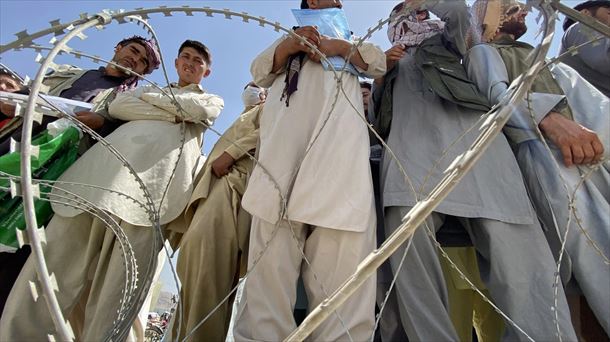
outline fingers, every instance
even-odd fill
[[[584,127],[582,137],[577,144],[572,145],[573,162],[577,165],[584,164],[591,164],[596,162],[600,160],[603,155],[604,148],[598,136],[595,132],[585,128]]]
[[[602,157],[604,152],[604,148],[600,140],[599,141],[599,137],[595,137],[598,138],[594,140],[591,145],[594,151],[594,156],[593,161],[594,163],[599,161]]]
[[[595,153],[591,143],[587,144],[583,144],[582,149],[583,155],[582,164],[591,164],[593,161],[595,157]]]
[[[393,47],[386,51],[386,58],[391,60],[396,61],[400,60],[405,54],[406,53],[404,47],[405,46],[401,44],[399,45],[393,46]]]
[[[319,33],[315,27],[311,26],[304,26],[306,27],[301,27],[296,30],[295,29],[295,33],[304,38],[310,43],[315,46],[317,46],[320,44],[320,40],[321,38]],[[301,41],[299,41],[299,44],[304,46],[305,49],[310,49]]]
[[[573,165],[572,152],[570,145],[561,145],[560,148],[560,150],[562,154],[564,160],[564,164],[568,167],[569,167]]]
[[[589,164],[598,162],[603,157],[604,149],[603,145],[597,134],[593,131],[583,126],[578,123],[564,117],[557,113],[551,113],[540,122],[539,126],[544,133],[560,150],[565,164],[568,167],[575,165]]]
[[[388,50],[386,52],[386,65],[388,70],[391,70],[399,60],[403,58],[406,53],[404,45],[400,44],[394,46]]]
[[[586,144],[581,145],[579,144],[575,144],[570,146],[572,157],[572,162],[573,164],[578,165],[583,164],[585,157],[584,147]]]

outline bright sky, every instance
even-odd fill
[[[213,57],[212,74],[202,82],[207,90],[224,98],[225,108],[213,127],[222,132],[233,122],[242,110],[241,91],[250,78],[249,67],[253,58],[281,34],[268,27],[260,27],[257,22],[244,23],[240,18],[229,20],[220,15],[209,17],[202,13],[196,13],[190,17],[182,13],[177,13],[171,17],[166,17],[162,14],[152,14],[149,21],[158,36],[171,82],[176,80],[173,62],[180,44],[187,38],[203,41],[211,50]],[[95,14],[104,9],[121,9],[130,10],[141,7],[148,8],[161,6],[178,7],[187,5],[191,7],[208,7],[248,13],[255,16],[263,16],[271,21],[280,23],[287,28],[297,25],[289,9],[299,7],[300,0],[236,1],[75,1],[44,1],[0,0],[0,44],[7,44],[15,39],[14,33],[27,29],[31,33],[48,28],[51,20],[60,19],[62,23],[78,19],[81,13]],[[119,25],[114,21],[103,30],[91,29],[86,32],[88,38],[82,41],[76,37],[68,46],[107,59],[112,58],[114,45],[124,37],[136,34],[147,35],[142,28],[131,23]],[[369,27],[375,26],[380,20],[385,19],[397,1],[345,0],[344,7],[353,32],[360,36],[364,35]],[[0,55],[0,61],[23,75],[35,76],[38,66],[34,61],[36,54],[31,50],[10,51]],[[89,59],[77,59],[71,56],[59,56],[54,62],[65,64],[73,64],[83,68],[97,68]],[[372,40],[385,50],[390,47],[385,28],[374,33]],[[530,14],[529,21],[530,30],[523,40],[533,43],[536,39],[535,14]],[[213,132],[207,132],[205,137],[204,152],[209,152],[217,138]],[[149,79],[164,84],[162,72],[158,69]],[[51,36],[47,36],[35,42],[47,46]],[[557,36],[550,55],[555,55],[559,49]],[[572,6],[580,1],[566,1]]]
[[[226,106],[213,127],[223,133],[242,111],[241,91],[250,80],[249,66],[254,57],[281,35],[270,27],[260,27],[257,22],[244,23],[239,17],[229,21],[219,14],[209,18],[203,13],[196,13],[192,16],[187,16],[183,13],[177,13],[170,17],[159,14],[152,15],[149,21],[158,36],[170,81],[177,80],[173,62],[180,44],[186,39],[200,40],[209,47],[213,55],[212,74],[202,82],[207,90],[224,98]],[[81,13],[95,14],[105,9],[120,9],[151,8],[165,5],[169,7],[209,7],[217,9],[230,9],[236,12],[246,12],[257,17],[262,16],[287,28],[297,25],[289,9],[299,8],[300,0],[235,1],[231,0],[216,1],[53,1],[0,0],[0,45],[10,43],[17,37],[13,34],[25,29],[32,33],[48,28],[51,20],[59,19],[63,23],[78,19]],[[70,47],[107,59],[112,58],[114,45],[121,39],[135,34],[147,35],[142,28],[131,23],[119,25],[114,21],[103,30],[91,29],[85,32],[88,38],[83,41],[77,38],[68,43]],[[387,17],[390,11],[399,1],[363,0],[344,0],[344,7],[352,30],[356,36],[364,36],[368,29]],[[21,74],[34,78],[39,67],[34,61],[36,54],[33,50],[7,51],[0,56],[0,61]],[[71,64],[88,69],[100,66],[87,59],[76,59],[70,56],[60,56],[54,60],[58,64]],[[533,44],[540,40],[534,36],[539,31],[536,22],[536,13],[528,15],[529,32],[521,39]],[[374,33],[372,41],[385,50],[390,47],[385,28]],[[209,152],[218,136],[209,131],[205,134],[204,153]],[[561,30],[559,25],[549,57],[558,53]],[[150,78],[157,83],[165,84],[161,71],[157,70]],[[53,36],[48,35],[35,42],[41,45],[50,46],[49,41]],[[165,283],[170,283],[171,277],[165,269],[163,277]],[[582,1],[562,0],[571,7]]]

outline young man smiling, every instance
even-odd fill
[[[95,69],[85,70],[69,65],[62,65],[44,78],[43,84],[49,88],[46,94],[94,104],[92,111],[85,111],[76,113],[76,118],[84,124],[104,136],[108,135],[122,123],[107,116],[107,107],[117,93],[125,90],[135,88],[140,77],[132,74],[111,64]],[[140,75],[147,75],[159,67],[159,57],[155,43],[140,36],[134,36],[121,40],[115,47],[111,61]],[[12,120],[0,129],[0,154],[9,153],[10,137],[20,142],[22,117],[14,117],[15,106],[0,102],[1,111]],[[57,119],[55,117],[45,116],[40,124],[34,123],[32,134],[37,134],[46,128],[47,124]],[[27,89],[23,92],[28,93]]]
[[[147,187],[150,197],[159,216],[162,229],[182,213],[192,192],[193,175],[200,152],[202,134],[206,125],[212,124],[225,104],[220,97],[205,92],[198,82],[210,74],[210,52],[204,44],[187,39],[181,46],[175,64],[179,79],[179,83],[170,85],[174,100],[152,86],[145,86],[118,94],[109,107],[109,114],[112,118],[127,121],[106,138],[126,159]],[[125,274],[122,253],[115,235],[100,218],[76,208],[53,204],[55,215],[47,227],[47,244],[43,246],[49,271],[55,274],[59,289],[58,301],[65,317],[69,317],[73,307],[82,297],[86,298],[83,333],[76,338],[83,341],[104,339],[112,330],[125,282]],[[63,174],[58,183],[52,195],[69,196],[73,194],[81,197],[113,217],[123,230],[134,252],[140,275],[145,274],[148,261],[159,251],[151,251],[152,239],[150,214],[128,196],[141,203],[147,203],[142,190],[125,166],[101,144],[96,144]],[[10,295],[0,323],[0,340],[44,340],[48,334],[53,335],[55,330],[44,301],[32,302],[27,283],[36,280],[35,261],[29,258]],[[75,186],[71,184],[91,184],[97,188]],[[141,275],[138,279],[138,290],[144,285]],[[183,110],[178,110],[174,98]],[[101,189],[112,189],[113,193]],[[185,121],[183,128],[179,121]]]

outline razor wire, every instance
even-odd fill
[[[411,232],[419,226],[430,211],[425,215],[420,213],[425,209],[419,204],[427,202],[438,202],[438,198],[435,198],[434,193],[440,186],[449,184],[451,173],[436,187],[426,200],[417,204],[403,220],[403,224],[392,236],[388,237],[380,249],[372,253],[361,263],[357,272],[340,287],[329,300],[316,308],[306,319],[301,326],[290,335],[286,340],[290,341],[294,340],[299,341],[307,337],[316,326],[328,316],[328,312],[332,312],[354,292],[356,288],[364,282],[363,278],[375,271],[389,255],[384,256],[378,263],[379,256],[385,251],[385,247],[391,244],[395,236],[403,232],[399,243],[392,245],[390,254],[409,237],[409,226],[414,227]],[[542,44],[534,51],[536,55],[532,67],[526,76],[519,81],[516,89],[510,100],[512,104],[523,97],[528,90],[537,72],[542,69],[541,62],[549,48],[554,26],[552,25],[553,21],[548,19],[553,16],[548,14],[552,12],[550,6],[543,1],[537,4],[545,16],[546,24],[543,28],[546,33]],[[470,149],[471,155],[465,154],[455,160],[454,165],[450,166],[447,172],[455,173],[462,165],[464,171],[473,165],[467,163],[475,158],[474,149]],[[496,124],[502,127],[510,115],[509,106],[503,108],[502,104],[496,113],[499,117],[504,116],[504,122],[498,118]],[[475,148],[478,141],[485,139],[484,135],[494,131],[488,120],[481,129],[488,128],[473,144]],[[530,336],[517,327],[526,336]],[[453,269],[456,266],[452,264]],[[500,132],[496,130],[496,134]]]
[[[131,15],[123,14],[123,11],[115,12],[109,11],[105,11],[103,14],[111,17],[116,14],[116,18],[119,23],[122,23],[126,21],[126,19],[133,19],[137,20],[140,18],[135,17],[135,18]],[[263,17],[257,18],[252,17],[246,14],[232,13],[243,16],[245,22],[249,19],[254,19],[258,20],[261,26],[266,23],[271,24],[270,22],[266,21]],[[227,10],[209,10],[209,8],[200,9],[202,12],[206,12],[210,17],[212,13],[225,13]],[[157,9],[148,10],[148,13],[161,12],[168,16],[170,10],[166,10],[161,7]],[[63,26],[66,29],[70,31],[74,29],[74,24],[82,21],[82,19]],[[74,34],[84,39],[84,35],[79,32],[79,33]],[[146,10],[143,12],[138,11],[138,15],[139,14],[146,16]],[[63,50],[66,52],[72,53],[71,49],[67,48]],[[94,62],[101,60],[101,58],[94,57]],[[97,135],[96,139],[101,141],[105,141],[98,136]],[[138,22],[145,24],[142,26],[146,26],[146,23],[141,20]],[[85,54],[76,53],[77,56],[82,56]],[[129,167],[128,163],[125,160],[124,165]],[[141,183],[143,191],[145,189],[145,185]],[[186,12],[188,16],[191,12],[187,9]],[[18,34],[18,37],[22,38],[24,37]],[[23,48],[25,46],[21,46],[17,49]],[[175,103],[179,108],[179,105],[176,101]],[[230,18],[230,17],[225,14],[226,18]],[[216,134],[220,135],[220,133],[215,131]],[[55,43],[54,39],[50,42]],[[184,8],[180,8],[179,10],[184,10]],[[98,25],[98,29],[102,27]],[[147,28],[151,29],[148,25]],[[276,22],[274,25],[278,25]],[[150,199],[149,195],[147,199]],[[175,276],[175,271],[173,270],[174,274]],[[36,48],[40,49],[39,47],[35,47]],[[142,287],[146,288],[147,286]],[[105,147],[109,147],[108,145]],[[134,174],[136,177],[138,176]],[[33,98],[34,96],[30,97]],[[79,123],[76,124],[79,125]],[[87,130],[87,128],[84,129]],[[158,228],[158,222],[157,225]]]
[[[119,22],[129,19],[129,16],[135,15],[139,15],[143,18],[147,18],[147,14],[152,13],[163,13],[167,16],[171,15],[172,12],[184,12],[188,15],[192,15],[193,12],[204,12],[210,17],[214,14],[223,14],[228,20],[233,16],[241,17],[246,23],[250,19],[258,21],[261,26],[265,24],[271,25],[276,31],[282,30],[289,33],[294,35],[294,32],[286,30],[277,23],[272,23],[265,20],[261,17],[252,17],[244,13],[239,13],[233,12],[226,10],[216,10],[208,8],[199,9],[193,8],[188,8],[184,7],[178,8],[174,7],[170,8],[164,7],[160,7],[158,8],[149,10],[139,9],[135,11],[127,12],[109,12],[105,13],[108,14]],[[83,17],[81,14],[81,19],[68,24],[60,25],[57,21],[57,29],[53,31],[54,34],[61,31],[59,30],[68,29],[70,32],[70,27],[76,25],[83,25]],[[45,35],[52,32],[46,32],[46,34],[40,33],[29,35],[22,33],[28,31],[24,31],[17,35],[21,39],[22,37],[24,42],[31,41],[38,35]],[[378,29],[381,29],[384,23],[380,19],[380,22],[376,29],[369,29],[367,34],[363,39],[358,42],[358,45]],[[340,89],[345,96],[344,90],[341,84],[341,80],[343,76],[342,72],[337,80],[338,87],[337,85],[338,90]],[[490,123],[490,118],[487,118],[483,126],[493,127],[497,127],[499,123]],[[7,44],[0,47],[0,52],[4,51],[12,46],[11,44]],[[461,162],[466,165],[470,156],[465,156]],[[314,46],[310,46],[315,53],[320,53]],[[30,141],[25,140],[21,145],[26,145]],[[21,45],[17,44],[19,47],[16,48],[27,47],[29,46],[25,45]],[[386,146],[382,139],[382,142],[388,150],[392,154],[391,150]],[[408,180],[408,175],[403,171],[406,180]],[[287,200],[283,203],[283,209],[285,209]],[[335,96],[335,102],[339,94],[339,90]],[[356,51],[356,48],[353,48],[350,55]],[[301,38],[304,44],[308,44],[308,42]],[[327,121],[332,112],[331,108],[331,113],[330,112],[326,119]],[[323,128],[323,127],[318,131],[318,136]],[[457,169],[460,165],[454,163]],[[313,143],[308,147],[308,151],[313,144]],[[373,129],[372,128],[369,124],[369,129]],[[481,118],[477,123],[483,119]],[[252,155],[248,157],[253,158]],[[216,134],[220,135],[217,131]],[[474,126],[470,128],[471,130]],[[454,266],[452,262],[452,267]],[[364,117],[360,115],[362,118]],[[423,190],[423,188],[419,191]]]

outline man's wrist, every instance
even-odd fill
[[[350,55],[350,54],[352,51],[353,45],[350,41],[339,39],[337,39],[337,40],[340,45],[340,54],[343,58],[347,60]]]

